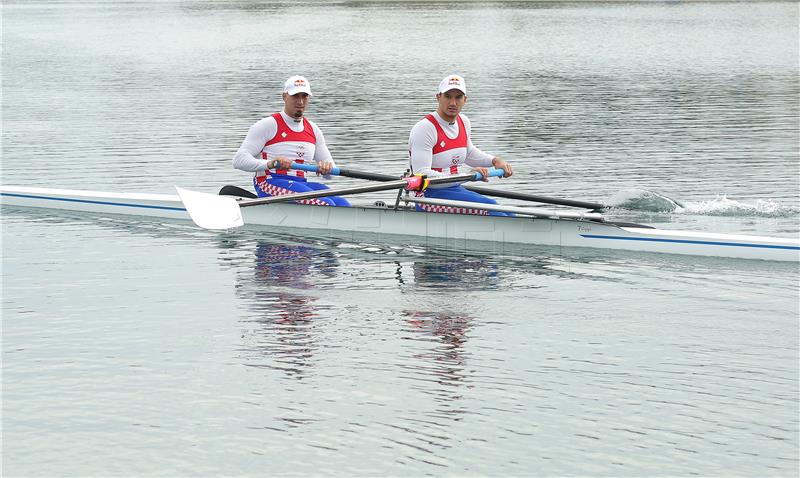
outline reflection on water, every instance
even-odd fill
[[[326,307],[319,304],[313,290],[315,279],[335,277],[338,259],[326,249],[304,245],[281,242],[268,242],[259,240],[255,247],[252,267],[238,268],[235,288],[238,297],[246,301],[252,314],[243,324],[246,328],[243,332],[244,349],[247,353],[245,365],[272,368],[285,372],[288,377],[303,379],[313,364],[314,352],[317,347],[315,333],[316,321]]]
[[[493,290],[498,288],[500,280],[500,271],[495,261],[484,260],[461,256],[463,257],[441,259],[434,257],[416,261],[412,264],[414,283],[421,287],[429,287],[449,289],[482,290]]]
[[[426,451],[429,455],[414,457],[420,461],[435,460],[437,454],[435,450],[449,447],[450,437],[441,430],[449,423],[463,420],[466,412],[463,402],[473,370],[468,369],[468,360],[470,355],[469,334],[476,319],[471,315],[469,301],[464,300],[461,308],[454,310],[451,304],[442,304],[435,296],[451,294],[453,290],[478,292],[494,290],[500,286],[501,276],[496,263],[483,259],[466,256],[445,257],[430,250],[429,257],[416,259],[408,266],[413,273],[412,292],[419,300],[412,300],[413,307],[403,310],[404,325],[401,338],[406,339],[402,362],[412,389],[432,398],[432,406],[410,434],[417,438],[420,449]]]
[[[421,371],[426,375],[430,375],[439,385],[452,386],[458,385],[465,379],[465,348],[473,318],[467,315],[441,311],[407,310],[403,312],[406,322],[405,331],[413,333],[408,339],[413,339],[432,342],[430,349],[411,354],[412,358],[424,364]],[[449,396],[449,398],[458,398],[458,396]]]
[[[530,458],[556,475],[563,469],[551,464],[560,459],[581,464],[583,452],[626,443],[630,434],[648,433],[644,446],[669,448],[688,432],[711,423],[735,452],[739,442],[763,433],[779,437],[781,450],[790,448],[792,436],[783,426],[796,417],[796,333],[796,320],[796,265],[632,253],[524,248],[504,255],[390,241],[374,242],[286,232],[242,231],[212,234],[184,222],[100,217],[87,214],[4,208],[2,218],[12,244],[4,261],[4,301],[11,303],[4,317],[4,339],[14,343],[3,355],[15,368],[3,367],[28,388],[6,381],[19,398],[13,401],[10,429],[17,444],[31,445],[38,439],[20,439],[21,401],[52,411],[45,388],[93,390],[92,385],[113,380],[124,367],[161,372],[136,374],[147,386],[134,388],[122,382],[106,400],[93,396],[81,401],[101,408],[108,415],[127,417],[133,412],[121,408],[141,400],[143,389],[161,391],[171,403],[183,403],[189,393],[199,404],[197,412],[154,407],[138,411],[137,423],[151,423],[165,431],[178,415],[190,424],[170,440],[223,443],[244,452],[224,462],[235,467],[265,453],[263,443],[282,445],[263,459],[280,464],[275,474],[313,474],[321,462],[362,475],[361,450],[370,452],[369,466],[395,476],[406,470],[491,473],[494,466],[538,448],[547,458]],[[48,381],[31,381],[41,372],[40,357],[53,353],[66,368],[89,353],[82,363],[96,374],[66,380],[58,367],[49,371]],[[48,313],[38,294],[44,287],[61,312],[70,311],[71,321],[49,320],[47,336],[38,322],[16,312],[24,306],[43,319]],[[226,417],[224,435],[196,429],[210,417]],[[700,412],[681,415],[666,429],[658,418],[673,408]],[[171,320],[137,320],[141,296],[152,298],[144,310]],[[718,453],[718,446],[706,440],[685,448],[695,453]],[[630,416],[630,387],[638,387],[642,414]],[[121,424],[119,428],[135,444],[152,439]],[[129,258],[126,268],[107,271],[108,256]],[[109,371],[92,368],[112,359],[100,344],[117,344]],[[82,407],[61,404],[63,413],[85,420]],[[772,399],[758,398],[760,380],[770,380]],[[17,447],[16,459],[35,469],[33,456]],[[762,463],[780,454],[771,445],[759,451]],[[44,412],[44,424],[58,425],[60,416]],[[510,466],[509,475],[525,475],[531,468]],[[121,273],[126,279],[111,288],[105,282]],[[102,299],[107,288],[117,292],[109,306]],[[760,399],[744,406],[730,395]],[[132,318],[108,326],[113,314]],[[749,429],[766,415],[768,426]],[[86,299],[83,291],[97,289],[98,295]],[[205,463],[205,470],[219,470],[218,463]],[[719,367],[698,375],[696,367]],[[309,448],[320,455],[307,463]],[[94,448],[101,440],[88,438],[85,443]],[[159,465],[172,455],[161,450]],[[135,348],[128,347],[132,336],[139,334]],[[574,475],[591,471],[578,465]],[[484,466],[486,453],[497,455]],[[409,468],[384,469],[387,463]]]
[[[274,286],[278,285],[303,290],[313,288],[314,275],[330,278],[335,275],[338,264],[337,258],[326,249],[304,245],[281,243],[272,243],[259,241],[255,250],[255,263],[254,268],[255,282]]]

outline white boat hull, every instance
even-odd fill
[[[425,237],[452,240],[485,241],[496,243],[525,244],[566,247],[581,247],[662,253],[783,261],[800,261],[800,239],[663,230],[641,227],[626,227],[594,221],[524,217],[507,217],[427,213],[410,210],[373,207],[344,208],[312,206],[286,203],[242,208],[245,224],[255,226],[297,228]],[[1,186],[2,205],[80,211],[103,214],[115,214],[191,220],[178,195],[119,193]]]

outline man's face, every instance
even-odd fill
[[[297,119],[302,118],[310,100],[308,93],[298,93],[294,95],[290,95],[284,92],[283,95],[285,106],[284,110],[287,115]]]
[[[452,89],[442,93],[437,94],[438,110],[439,115],[445,119],[450,121],[454,121],[456,116],[458,115],[466,102],[467,97],[464,93],[457,89]]]

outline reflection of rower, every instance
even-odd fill
[[[439,418],[448,417],[455,421],[461,419],[462,408],[458,404],[464,394],[461,387],[472,373],[466,366],[466,357],[465,348],[473,319],[466,315],[440,311],[436,312],[428,311],[410,310],[404,312],[409,333],[409,339],[418,341],[420,345],[406,345],[404,349],[412,353],[404,362],[405,367],[418,377],[416,388],[434,398],[435,410],[431,413]]]
[[[404,313],[411,330],[429,333],[434,336],[440,338],[442,342],[452,346],[454,349],[462,346],[466,341],[466,334],[470,328],[472,319],[464,315],[447,313],[441,312],[437,313],[424,311],[405,311]],[[460,365],[460,359],[455,352],[455,349],[450,351],[454,353],[446,353],[444,357],[439,357],[435,358],[440,361],[442,358],[453,359],[457,358]],[[447,361],[452,363],[452,359]]]
[[[455,312],[448,310],[405,310],[407,329],[415,333],[410,338],[430,342],[431,337],[435,338],[437,344],[426,351],[414,353],[413,358],[423,360],[424,364],[419,373],[426,375],[434,374],[436,382],[446,385],[459,385],[466,376],[463,350],[466,345],[473,318],[462,310]],[[458,256],[448,257],[429,255],[423,260],[413,262],[414,287],[438,291],[455,289],[474,290],[479,287],[496,289],[498,285],[498,273],[496,265],[488,261]],[[453,400],[459,399],[460,395],[443,394],[440,390],[433,390],[439,396],[446,396]],[[435,298],[421,301],[428,307],[435,307]],[[398,278],[402,285],[406,283],[402,278],[402,266],[398,265]],[[447,304],[451,303],[452,299],[447,299]]]
[[[444,282],[449,287],[461,288],[470,290],[479,289],[497,289],[499,280],[498,269],[495,264],[484,260],[463,258],[447,258],[441,259],[432,257],[422,261],[416,261],[413,265],[415,284],[426,286],[441,286]]]
[[[308,289],[313,288],[313,284],[309,282],[309,276],[316,272],[325,277],[333,277],[338,264],[335,256],[328,251],[304,245],[290,244],[259,243],[255,252],[256,257],[255,272],[258,281],[270,285],[282,285],[300,289]]]
[[[244,347],[253,354],[248,354],[248,364],[276,369],[286,372],[292,378],[302,379],[310,366],[316,347],[316,337],[311,331],[315,330],[314,323],[324,309],[309,292],[315,288],[313,276],[333,277],[338,264],[335,256],[328,251],[304,245],[259,242],[255,249],[255,262],[252,276],[237,281],[237,295],[245,299],[253,314],[242,336],[246,343]]]

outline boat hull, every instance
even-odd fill
[[[439,214],[383,207],[325,207],[283,203],[242,208],[242,214],[246,225],[253,226],[343,231],[357,233],[414,236],[449,241],[483,241],[498,244],[523,244],[604,249],[780,261],[800,261],[800,241],[796,239],[662,230],[644,227],[628,227],[594,221],[540,218]],[[0,190],[3,205],[79,211],[103,214],[117,214],[191,220],[178,195],[117,193],[2,186]]]

